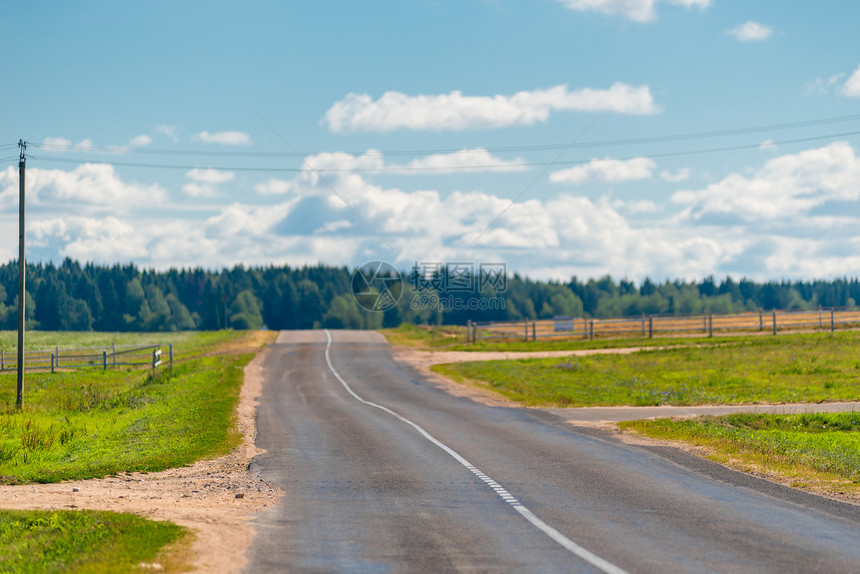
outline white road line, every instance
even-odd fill
[[[417,424],[386,407],[364,399],[354,392],[334,367],[330,358],[330,349],[332,345],[332,338],[330,332],[326,328],[327,343],[325,351],[325,358],[330,371],[352,397],[363,404],[379,409],[387,413],[413,428],[426,439],[447,453],[482,481],[534,526],[570,552],[599,569],[608,574],[628,574],[623,570],[577,544],[541,520],[500,485],[455,451],[434,437]]]

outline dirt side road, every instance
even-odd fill
[[[251,522],[255,514],[276,504],[282,493],[278,488],[253,478],[247,469],[252,457],[262,452],[254,446],[255,434],[255,415],[262,382],[261,365],[268,350],[264,350],[245,369],[245,379],[238,410],[238,424],[245,441],[227,456],[212,460],[200,461],[191,466],[154,473],[134,473],[101,479],[47,484],[0,487],[0,509],[86,509],[133,513],[155,520],[168,520],[192,530],[197,535],[191,550],[191,560],[197,571],[211,573],[239,573],[246,561],[245,552],[252,540],[254,532]]]

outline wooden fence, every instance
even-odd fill
[[[722,315],[716,314],[677,316],[647,316],[609,319],[590,319],[575,317],[558,317],[548,320],[533,320],[481,323],[468,322],[467,329],[470,342],[493,339],[535,341],[539,338],[560,338],[575,339],[616,338],[668,336],[711,336],[717,334],[766,332],[775,335],[781,331],[814,330],[833,330],[840,328],[860,326],[860,309],[824,308],[812,311],[764,311]]]
[[[24,356],[25,370],[66,370],[86,368],[99,368],[103,369],[133,366],[148,366],[154,369],[162,365],[162,345],[134,346],[119,346],[113,345],[109,347],[102,347],[71,349],[54,348],[45,350],[25,351]],[[9,351],[0,348],[0,372],[17,370],[18,366],[17,348]],[[170,367],[173,367],[173,344],[168,344],[169,354],[168,361]]]

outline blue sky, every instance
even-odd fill
[[[108,264],[134,262],[144,267],[331,264],[355,266],[380,258],[404,269],[420,263],[505,263],[509,270],[537,278],[599,277],[668,279],[734,276],[760,280],[860,276],[860,45],[856,33],[860,4],[855,2],[801,3],[710,0],[461,0],[356,2],[31,2],[6,5],[0,15],[2,121],[0,130],[0,261],[17,257],[17,140],[27,140],[28,258],[56,262],[65,257]]]

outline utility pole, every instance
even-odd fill
[[[18,350],[17,373],[16,408],[21,409],[23,402],[25,329],[26,314],[25,269],[25,164],[26,160],[25,156],[26,144],[23,140],[19,140],[20,155],[19,164],[19,254],[18,258],[19,270],[18,293]]]

